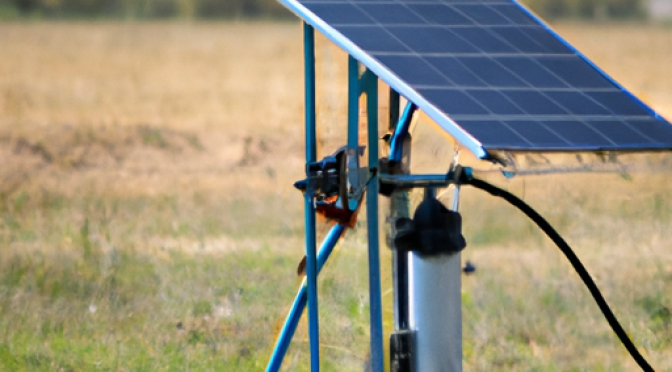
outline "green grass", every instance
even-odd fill
[[[290,200],[240,198],[232,200],[218,194],[165,195],[125,197],[84,193],[79,197],[45,191],[38,194],[19,192],[6,199],[0,215],[0,331],[0,370],[22,371],[81,370],[139,371],[146,370],[259,370],[264,366],[277,331],[299,284],[294,272],[301,254],[301,222],[287,225],[286,215],[263,212],[280,208]],[[463,201],[465,229],[469,244],[463,255],[477,265],[477,274],[463,278],[465,369],[475,371],[629,371],[627,355],[607,326],[582,284],[550,243],[514,209],[466,187]],[[665,222],[670,210],[663,188],[655,193],[623,198],[609,196],[608,204],[589,191],[564,193],[564,201],[556,201],[559,213],[546,214],[574,246],[633,339],[655,363],[663,363],[672,345],[669,292],[672,288],[672,260],[656,241],[670,236]],[[367,358],[368,304],[364,234],[361,228],[347,236],[320,278],[324,371],[361,370]],[[305,324],[300,326],[285,363],[288,370],[308,370]],[[628,182],[615,175],[594,180],[596,188],[603,183],[620,190],[642,186],[640,176]],[[534,206],[545,193],[533,194],[535,178],[528,178],[526,198]],[[229,237],[228,246],[213,248],[222,234]],[[577,202],[587,208],[572,208]]]
[[[298,279],[294,273],[301,249],[298,228],[282,222],[288,215],[270,214],[267,220],[244,216],[246,211],[262,208],[279,208],[282,201],[267,199],[256,200],[240,198],[230,202],[198,194],[187,197],[172,195],[119,198],[90,193],[79,198],[45,192],[38,196],[20,192],[7,199],[0,214],[0,331],[0,370],[23,371],[79,371],[98,370],[121,371],[224,370],[255,371],[262,368],[269,354],[278,326],[298,288]],[[361,350],[366,344],[368,308],[364,306],[365,263],[350,242],[341,249],[350,251],[329,266],[332,276],[323,282],[325,297],[322,308],[324,318],[336,318],[356,332],[348,338],[359,338]],[[325,336],[336,343],[325,353],[332,356],[333,367],[325,366],[325,370],[337,371],[343,363],[361,365],[365,355],[338,344],[341,340],[343,328],[324,326]],[[236,247],[207,248],[228,232]],[[305,357],[300,339],[307,336],[299,331],[292,351],[298,360]],[[356,267],[363,272],[359,275],[342,277],[334,272]],[[355,241],[356,248],[361,248],[361,241]],[[305,370],[303,360],[298,370]],[[277,246],[279,239],[288,241]]]
[[[124,198],[88,195],[80,199],[46,192],[39,197],[22,192],[9,199],[0,215],[2,252],[0,266],[0,370],[23,371],[82,370],[136,371],[153,370],[260,370],[264,365],[277,330],[297,289],[298,280],[293,273],[299,258],[300,246],[283,252],[285,244],[301,244],[299,225],[283,230],[283,215],[270,214],[261,222],[251,217],[223,218],[219,211],[229,208],[232,216],[243,216],[245,211],[280,207],[269,199],[228,202],[216,197],[167,195]],[[601,371],[628,371],[627,356],[604,322],[588,293],[553,247],[510,207],[465,190],[465,226],[470,245],[463,254],[477,265],[477,274],[464,278],[465,369],[475,371]],[[624,212],[630,236],[599,231],[610,223],[620,227],[619,219],[607,219],[612,209],[599,210],[597,199],[582,200],[595,206],[579,221],[561,214],[550,218],[571,221],[562,225],[633,339],[657,362],[672,348],[669,291],[672,287],[671,259],[660,250],[639,252],[627,246],[648,234],[667,236],[666,225],[655,224],[662,214],[669,214],[667,204],[655,198],[648,205],[634,199],[611,205]],[[368,303],[364,237],[361,230],[348,235],[321,277],[321,301],[324,371],[361,370],[367,358]],[[308,370],[305,325],[301,326],[286,360],[288,370]],[[219,250],[206,249],[224,231],[230,231],[237,248]],[[620,242],[624,246],[608,259],[609,245]],[[581,232],[580,225],[587,224],[589,231]],[[595,245],[593,231],[602,245]],[[645,209],[633,212],[633,204]]]
[[[209,371],[218,369],[258,370],[267,353],[272,337],[271,322],[280,315],[277,311],[292,297],[296,281],[294,277],[278,271],[276,267],[292,267],[296,258],[286,254],[269,254],[267,250],[226,254],[195,255],[177,251],[166,251],[161,254],[142,252],[148,248],[159,251],[162,247],[145,247],[137,243],[93,239],[93,231],[100,231],[101,225],[86,218],[83,224],[71,233],[72,247],[55,247],[48,253],[37,251],[4,253],[0,262],[0,370],[23,371],[47,371],[60,370],[85,371],[97,369],[114,371],[175,370]],[[13,242],[25,242],[24,232],[19,231],[4,238]],[[271,281],[275,286],[262,285]]]

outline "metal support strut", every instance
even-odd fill
[[[367,218],[367,231],[369,251],[368,257],[369,261],[370,322],[371,371],[376,372],[383,372],[383,340],[381,288],[378,225],[378,197],[379,185],[377,176],[378,170],[378,140],[378,79],[374,73],[366,74],[368,129],[368,133],[370,182],[368,182],[366,194]]]
[[[305,210],[306,248],[306,277],[308,297],[308,320],[311,367],[312,372],[319,372],[319,334],[317,278],[316,239],[316,221],[313,190],[308,188],[304,195]],[[316,161],[316,140],[315,73],[314,31],[313,27],[304,22],[304,54],[305,76],[305,132],[306,154],[306,173],[308,173],[308,165]]]

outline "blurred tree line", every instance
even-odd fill
[[[292,14],[288,11],[276,0],[0,0],[0,14],[52,18],[88,18],[92,17],[113,18],[202,18],[206,19],[259,18],[293,18]],[[646,0],[522,0],[542,17],[553,19],[561,18],[614,19],[642,18],[646,16]]]
[[[595,19],[601,20],[608,19],[624,19],[643,18],[647,16],[647,0],[521,0],[527,5],[541,16],[548,19],[567,18],[572,18]]]
[[[292,18],[292,14],[276,0],[0,0],[0,8],[5,14],[14,13],[19,16],[26,16],[52,18],[134,18],[142,19],[163,18],[197,18],[212,19],[219,18],[223,19],[240,18]]]

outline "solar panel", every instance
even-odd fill
[[[394,89],[415,103],[445,130],[478,156],[485,157],[490,150],[547,151],[642,150],[672,149],[672,125],[626,91],[563,40],[521,5],[511,0],[279,0],[369,68]]]

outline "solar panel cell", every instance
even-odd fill
[[[589,149],[610,148],[614,147],[615,144],[596,131],[594,128],[591,128],[584,123],[579,121],[546,121],[544,124],[551,130],[570,142],[572,148],[585,148]]]
[[[478,102],[485,106],[491,113],[503,115],[519,115],[524,113],[520,108],[499,92],[492,90],[467,90],[467,93]]]
[[[457,85],[468,87],[485,87],[486,83],[477,76],[456,59],[452,57],[426,57],[425,59],[445,76]]]
[[[469,18],[473,20],[479,25],[485,26],[490,25],[507,25],[512,23],[509,20],[491,8],[490,6],[483,4],[473,5],[459,4],[453,6],[458,10]]]
[[[647,111],[641,105],[636,102],[629,96],[618,91],[611,91],[607,92],[591,92],[585,93],[589,96],[606,107],[608,109],[615,114],[619,115],[638,116],[642,116],[649,115]]]
[[[600,74],[591,66],[587,64],[577,56],[569,56],[567,57],[541,57],[537,58],[538,62],[545,66],[548,69],[566,82],[571,86],[579,88],[596,88],[600,89],[609,88],[616,88],[610,81]]]
[[[467,131],[481,140],[484,146],[495,145],[499,147],[512,148],[524,148],[530,146],[531,144],[504,124],[498,121],[463,121],[462,124]]]
[[[644,133],[653,140],[660,144],[668,144],[672,142],[672,125],[666,122],[661,120],[649,119],[644,119],[640,120],[631,120],[627,121],[628,124],[638,129]]]
[[[429,100],[436,101],[441,108],[456,115],[464,114],[465,115],[484,115],[489,112],[481,105],[462,91],[445,89],[419,89],[420,94],[424,96]]]
[[[395,38],[380,26],[344,26],[339,28],[343,35],[347,37],[364,50],[371,53],[382,52],[410,52],[411,50]]]
[[[503,92],[508,98],[530,115],[566,115],[567,113],[565,110],[547,98],[542,93],[531,90],[521,90],[519,91],[507,91]]]
[[[537,63],[533,59],[526,57],[499,57],[494,59],[500,64],[517,75],[519,77],[527,82],[531,86],[542,88],[567,88],[568,86],[546,69]]]
[[[443,76],[435,69],[423,59],[417,56],[400,55],[381,55],[375,57],[391,70],[396,72],[398,76],[412,85],[429,86],[447,86],[453,84]]]
[[[547,53],[548,49],[535,41],[527,35],[524,28],[520,27],[491,27],[490,30],[499,36],[517,49],[522,53],[532,53],[536,54]]]
[[[609,121],[590,121],[586,123],[595,130],[602,133],[614,143],[627,143],[638,146],[650,144],[654,142],[643,136],[638,132],[634,130],[624,123],[619,121],[611,120]]]
[[[458,28],[451,30],[456,34],[469,42],[477,49],[483,53],[513,53],[518,51],[509,44],[483,28],[473,27],[466,27],[464,28]]]
[[[493,87],[527,87],[527,84],[510,72],[494,60],[488,57],[461,57],[457,59],[482,80]]]
[[[407,4],[408,8],[416,14],[424,19],[430,24],[447,25],[455,26],[466,25],[473,25],[474,22],[452,8],[443,4]]]
[[[571,144],[555,133],[548,129],[544,123],[535,121],[525,121],[520,120],[516,121],[505,121],[506,126],[507,125],[518,133],[522,133],[529,142],[552,149],[559,149],[570,148]]]
[[[546,91],[545,94],[550,98],[568,110],[571,114],[578,115],[609,115],[610,112],[597,103],[581,93],[568,91]]]
[[[426,23],[425,21],[412,12],[407,8],[399,4],[373,4],[365,3],[357,6],[361,9],[377,22],[383,25],[416,24],[415,25]]]
[[[448,29],[433,27],[388,27],[387,29],[397,38],[406,45],[411,46],[416,53],[479,53],[478,49],[455,34]],[[442,42],[439,44],[435,43],[438,39]]]

